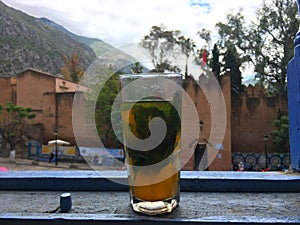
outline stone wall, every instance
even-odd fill
[[[221,83],[221,91],[214,89],[204,77],[197,80],[192,77],[187,77],[184,81],[183,86],[197,111],[198,117],[195,122],[191,120],[190,114],[183,115],[183,138],[194,137],[186,146],[182,146],[183,152],[183,156],[187,162],[184,169],[192,170],[194,165],[194,159],[193,152],[197,144],[206,145],[206,149],[204,157],[199,166],[200,169],[217,170],[231,170],[232,166],[232,152],[248,153],[252,152],[259,153],[264,153],[265,149],[263,138],[264,133],[269,134],[269,139],[267,143],[267,149],[269,153],[274,152],[270,133],[274,129],[272,122],[276,117],[279,110],[283,111],[287,111],[287,100],[282,98],[267,97],[263,88],[258,85],[254,86],[248,86],[240,96],[231,95],[230,86],[230,79],[229,75],[223,75]],[[43,144],[54,138],[54,131],[57,115],[58,129],[58,138],[67,140],[75,145],[76,141],[74,137],[72,123],[72,112],[75,90],[77,86],[60,78],[56,81],[54,75],[32,70],[26,70],[15,78],[0,78],[0,102],[3,106],[9,101],[24,107],[31,107],[36,114],[36,118],[32,121],[28,121],[29,125],[27,131],[33,139],[38,140]],[[224,119],[212,122],[212,117],[211,106],[214,102],[209,102],[207,96],[213,99],[217,99],[224,98],[226,114]],[[90,139],[92,136],[89,122],[83,121],[79,121],[82,125],[80,132],[83,132],[81,143],[91,144],[94,140]],[[217,142],[210,143],[211,131],[219,126],[225,126],[225,133],[219,138]],[[79,105],[85,104],[84,94],[81,95]],[[206,82],[205,91],[200,88],[200,82]],[[80,107],[80,114],[86,114],[86,107]],[[201,119],[204,124],[200,131],[199,122]],[[186,102],[183,102],[183,108],[187,109]],[[56,115],[56,105],[58,113]],[[219,113],[216,109],[214,113]],[[59,87],[60,91],[56,92]],[[67,88],[66,92],[62,91]],[[187,149],[187,153],[183,151]]]
[[[210,77],[201,76],[197,82],[192,76],[184,80],[184,88],[189,95],[195,106],[198,114],[198,119],[196,122],[197,130],[191,129],[191,125],[188,116],[182,119],[183,133],[183,137],[195,135],[189,132],[197,132],[197,141],[192,143],[187,143],[189,146],[182,146],[183,157],[185,157],[185,152],[188,147],[192,146],[193,150],[195,150],[197,144],[207,147],[200,162],[198,170],[203,170],[205,169],[222,171],[227,170],[231,170],[231,104],[230,77],[227,75],[223,75],[220,87],[217,88],[215,84],[211,83]],[[192,170],[194,163],[194,154],[192,157],[184,167],[185,170]],[[218,104],[219,101],[225,103],[224,108]],[[198,127],[200,121],[204,122],[202,128]],[[212,121],[213,115],[214,117],[214,121]],[[185,105],[183,110],[186,110]]]
[[[54,139],[54,131],[57,120],[58,130],[58,138],[71,142],[74,146],[76,144],[72,127],[72,108],[75,91],[79,88],[78,84],[71,82],[47,73],[31,69],[26,69],[15,77],[11,78],[0,78],[0,102],[4,107],[7,102],[12,102],[16,105],[23,107],[28,107],[32,108],[33,112],[36,116],[33,120],[27,120],[26,132],[29,139],[38,141],[42,144],[47,144],[48,141]],[[5,109],[1,118],[5,120]]]
[[[73,145],[77,145],[73,134],[72,123],[72,107],[74,96],[74,92],[68,92],[66,93],[49,93],[43,96],[43,100],[45,104],[43,111],[44,130],[43,135],[43,143],[46,144],[49,140],[53,140],[55,138],[54,134],[54,130],[56,125],[56,118],[57,116],[57,121],[58,139],[65,140],[69,142]],[[56,106],[57,108],[57,115],[56,112]],[[57,98],[57,103],[55,99],[55,98]]]
[[[208,159],[208,170],[230,170],[233,166],[231,156],[235,153],[251,153],[264,154],[267,149],[267,153],[276,153],[275,149],[272,143],[271,131],[277,128],[273,126],[272,122],[276,118],[279,111],[287,111],[287,102],[286,98],[272,97],[268,97],[264,89],[259,85],[245,87],[245,90],[239,95],[231,95],[229,74],[222,77],[221,85],[222,93],[224,97],[226,105],[226,130],[222,144],[223,150],[217,150],[215,144],[210,149],[208,141],[211,134],[212,127],[211,114],[212,116],[211,105],[212,103],[208,101],[207,95],[215,95],[217,90],[211,89],[206,90],[206,94],[202,91],[196,80],[189,76],[184,82],[184,87],[193,101],[198,112],[199,121],[202,120],[204,124],[199,136],[199,144],[207,144],[207,151],[204,156],[209,157],[210,152],[214,152],[210,156],[215,158],[212,160]],[[192,157],[184,168],[190,170],[194,163],[194,157]],[[269,136],[266,147],[263,138],[265,133]],[[214,124],[217,126],[225,121],[218,121]],[[185,119],[182,125],[187,127]],[[191,135],[190,133],[182,135]],[[203,166],[201,169],[207,168]]]
[[[7,102],[13,102],[14,98],[13,100],[14,93],[15,79],[13,78],[4,77],[0,77],[0,105],[1,103],[4,107]]]
[[[273,120],[277,117],[278,111],[287,111],[287,102],[286,98],[272,97],[267,97],[265,90],[258,84],[255,86],[248,86],[240,96],[232,96],[232,118],[232,152],[240,152],[247,153],[252,152],[263,153],[265,150],[265,144],[263,139],[264,133],[269,136],[267,143],[267,150],[270,152],[275,152],[275,149],[272,143],[271,131],[277,128],[272,125]]]

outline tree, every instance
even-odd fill
[[[79,82],[81,78],[84,74],[84,68],[80,65],[80,61],[81,57],[79,53],[74,51],[69,58],[67,55],[63,55],[64,65],[61,69],[61,73],[64,77],[66,79],[75,82]]]
[[[94,81],[91,85],[91,92],[87,93],[87,98],[89,110],[91,113],[91,109],[94,113],[94,118],[96,125],[97,131],[102,142],[105,146],[114,147],[120,147],[121,145],[116,136],[121,137],[122,128],[120,125],[119,130],[113,130],[112,122],[120,124],[121,118],[119,108],[115,111],[111,110],[117,95],[118,95],[119,91],[119,73],[115,73],[113,69],[109,66],[102,65],[99,69],[100,71],[95,73]],[[117,132],[117,134],[114,133]]]
[[[240,94],[242,90],[242,79],[241,72],[239,68],[241,65],[240,58],[239,60],[239,55],[236,50],[235,46],[232,44],[228,43],[227,48],[227,50],[224,55],[224,69],[227,70],[229,69],[230,70],[231,90],[233,94]]]
[[[289,152],[289,119],[287,115],[287,113],[284,113],[280,112],[275,120],[273,120],[273,124],[277,129],[272,131],[271,134],[272,136],[272,140],[275,147],[278,152],[283,153]]]
[[[179,72],[178,66],[172,65],[172,59],[177,56],[180,52],[179,43],[179,39],[181,32],[177,31],[167,30],[165,26],[161,25],[162,26],[152,26],[149,34],[144,36],[141,41],[140,44],[143,48],[147,49],[150,54],[152,62],[154,67],[153,72],[162,72],[168,71]]]
[[[183,36],[182,35],[179,39],[179,42],[181,46],[181,52],[186,56],[185,71],[185,77],[189,76],[188,75],[188,61],[191,53],[193,53],[196,46],[195,42],[190,38],[186,38]]]
[[[242,83],[240,67],[242,63],[242,58],[241,60],[240,55],[237,51],[235,47],[230,40],[227,39],[224,35],[223,30],[226,30],[226,26],[220,25],[220,23],[216,26],[222,26],[222,29],[219,29],[219,33],[222,38],[216,43],[215,43],[210,55],[210,50],[206,52],[206,48],[198,50],[198,57],[195,62],[200,64],[203,59],[203,55],[205,51],[208,64],[211,68],[214,75],[219,82],[221,81],[220,72],[221,74],[221,68],[225,71],[230,68],[231,74],[231,83],[232,93],[240,93],[242,89]],[[203,29],[197,33],[200,37],[202,39],[206,42],[208,50],[211,43],[211,31],[207,29]],[[220,46],[222,50],[220,53],[218,46]],[[222,62],[220,62],[220,55],[222,58]],[[230,19],[229,21],[231,24],[232,22]]]
[[[24,143],[24,133],[23,131],[25,123],[25,119],[31,119],[35,118],[35,114],[33,113],[31,108],[26,108],[14,105],[13,103],[9,102],[6,105],[5,109],[6,113],[6,117],[1,123],[0,129],[2,138],[10,145],[10,149],[11,151],[15,150],[15,146],[18,144],[22,144],[23,141]],[[3,110],[1,105],[0,116],[2,111]]]
[[[287,65],[289,61],[293,56],[293,49],[294,47],[293,40],[298,29],[297,8],[296,0],[274,0],[269,4],[265,4],[257,13],[257,22],[247,23],[241,11],[235,14],[228,14],[226,23],[219,22],[216,26],[221,37],[220,46],[225,47],[227,42],[230,42],[237,47],[242,64],[247,62],[253,65],[257,76],[267,88],[268,92],[273,95],[286,95],[286,81]]]
[[[143,72],[143,66],[138,62],[134,63],[134,64],[131,68],[131,72],[134,74],[138,74]]]
[[[289,61],[293,56],[294,52],[294,45],[293,41],[298,30],[298,24],[297,15],[298,13],[296,1],[290,0],[273,0],[273,4],[265,5],[258,13],[259,25],[257,28],[261,37],[257,39],[261,42],[257,42],[255,50],[260,53],[255,57],[256,63],[255,69],[259,77],[269,85],[270,92],[275,94],[286,95],[286,83],[287,65]]]
[[[219,82],[220,84],[221,79],[220,75],[221,69],[221,65],[219,60],[220,56],[220,54],[217,44],[214,44],[214,46],[212,52],[212,59],[210,63],[210,67],[212,68],[212,72],[213,72],[216,78]]]
[[[211,67],[211,60],[210,47],[209,47],[211,44],[211,33],[213,33],[209,30],[204,28],[202,30],[197,32],[200,38],[204,40],[206,44],[203,48],[197,50],[196,56],[194,60],[196,64],[201,65],[202,70],[206,70],[210,69],[205,65],[207,65]]]
[[[209,48],[211,41],[211,33],[213,33],[209,30],[204,28],[202,30],[197,32],[197,33],[201,39],[203,39],[206,43]]]
[[[110,140],[116,141],[112,127],[112,120],[111,122],[112,116],[112,106],[116,97],[118,93],[119,88],[118,75],[114,73],[107,81],[101,90],[97,99],[96,108],[95,120],[96,120],[97,129],[101,139],[102,139],[103,143],[108,145]],[[118,115],[113,115],[116,116]]]

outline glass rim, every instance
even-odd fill
[[[182,75],[178,73],[142,73],[138,74],[123,74],[119,76],[121,78],[119,79],[134,78],[148,78],[161,77],[165,77],[169,78],[176,77],[174,78],[179,77],[177,78],[181,77],[182,79]]]

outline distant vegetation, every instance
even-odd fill
[[[14,105],[13,103],[9,102],[3,107],[0,103],[0,134],[4,142],[9,144],[10,148],[11,151],[16,150],[15,149],[17,145],[24,146],[25,143],[27,139],[26,135],[24,131],[25,125],[25,120],[28,119],[33,119],[35,118],[35,114],[33,113],[31,108],[26,108]],[[5,120],[2,116],[3,111],[5,111],[6,115]]]
[[[141,39],[141,46],[148,50],[154,67],[154,71],[178,71],[178,65],[175,66],[173,58],[180,53],[184,54],[188,60],[193,60],[201,66],[203,57],[207,52],[207,63],[219,81],[220,72],[230,70],[232,89],[232,94],[239,94],[243,90],[241,69],[246,66],[253,66],[257,77],[266,89],[269,95],[277,95],[286,96],[286,83],[287,65],[293,56],[294,52],[294,46],[293,42],[299,27],[297,4],[295,0],[272,0],[272,2],[264,4],[257,12],[257,21],[247,21],[242,10],[228,13],[226,20],[215,24],[219,34],[219,38],[216,42],[212,44],[211,31],[206,29],[198,31],[198,36],[206,42],[206,46],[196,46],[194,41],[191,38],[183,36],[181,30],[169,30],[163,25],[151,27],[150,32]],[[188,67],[182,73],[188,74]]]

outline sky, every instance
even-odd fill
[[[204,43],[196,33],[203,28],[208,29],[212,31],[213,37],[217,38],[217,32],[215,28],[216,22],[226,22],[226,14],[242,9],[247,21],[251,21],[255,20],[255,14],[258,8],[262,6],[264,0],[1,0],[6,4],[14,8],[36,17],[45,17],[63,26],[70,31],[76,34],[100,39],[116,47],[121,47],[133,43],[141,42],[140,41],[144,35],[148,34],[152,26],[164,24],[169,30],[179,30],[184,34],[186,38],[190,37],[196,42],[198,48],[204,47]]]

